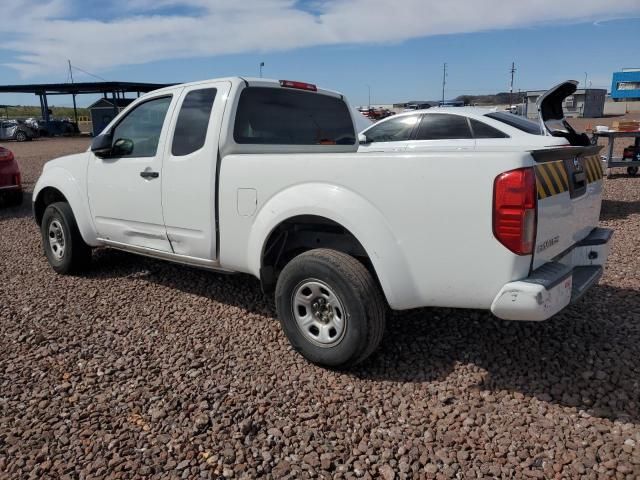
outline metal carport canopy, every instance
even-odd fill
[[[105,81],[101,82],[61,83],[37,84],[7,85],[0,85],[0,93],[32,93],[39,96],[42,116],[45,122],[49,121],[48,105],[47,98],[48,95],[73,95],[74,101],[74,110],[77,120],[77,114],[75,104],[75,96],[81,94],[103,94],[104,98],[107,98],[107,94],[111,93],[113,99],[120,98],[124,98],[125,93],[129,92],[144,93],[175,84],[163,84],[136,82]]]

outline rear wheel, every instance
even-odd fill
[[[627,168],[627,172],[630,176],[634,176],[637,175],[638,171],[639,170],[637,166],[630,166],[628,167]]]
[[[41,231],[44,250],[51,267],[58,273],[65,274],[81,271],[89,264],[91,257],[91,249],[83,240],[78,229],[74,215],[68,203],[64,202],[57,202],[48,206],[44,213],[41,224]]]
[[[282,327],[293,348],[313,363],[329,367],[344,368],[357,364],[373,353],[380,343],[385,329],[386,305],[379,288],[370,272],[355,258],[337,251],[325,249],[315,249],[297,256],[286,265],[278,279],[276,289],[276,306]]]
[[[18,131],[15,137],[17,142],[23,142],[27,140],[28,138],[25,132],[22,131]]]

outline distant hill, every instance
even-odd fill
[[[476,104],[485,105],[502,105],[509,104],[509,92],[501,92],[496,94],[484,95],[462,95],[455,98],[455,100],[461,100],[465,102],[465,105],[472,105]],[[524,102],[526,99],[526,94],[522,92],[518,93],[514,92],[512,95],[512,104],[518,104]]]

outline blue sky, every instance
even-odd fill
[[[622,67],[640,66],[637,50],[640,39],[640,2],[624,0],[603,3],[597,0],[539,1],[540,9],[504,0],[491,0],[494,11],[502,12],[498,19],[492,12],[472,11],[478,3],[470,0],[450,0],[447,9],[436,10],[429,0],[399,0],[391,10],[384,10],[390,2],[374,0],[327,0],[308,2],[289,0],[246,0],[240,8],[232,0],[114,0],[110,2],[94,0],[23,0],[35,4],[30,14],[23,8],[9,9],[16,21],[0,27],[0,34],[16,39],[0,47],[0,84],[60,82],[67,81],[66,57],[81,68],[109,80],[163,82],[179,82],[234,75],[257,76],[259,62],[265,61],[264,77],[303,80],[346,93],[353,105],[366,104],[369,84],[374,104],[409,100],[434,99],[441,97],[442,63],[448,62],[447,99],[463,94],[491,93],[508,89],[510,63],[516,61],[515,90],[543,89],[569,77],[583,82],[586,71],[592,87],[610,88],[611,73]],[[0,94],[0,104],[37,104],[36,96]],[[94,77],[75,71],[75,81],[94,81]],[[51,103],[68,106],[72,99],[58,96]],[[93,97],[78,97],[79,105],[88,105]]]

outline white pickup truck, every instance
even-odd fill
[[[599,279],[607,256],[611,232],[598,227],[602,190],[602,170],[593,148],[562,119],[557,97],[546,107],[556,126],[548,133],[549,147],[521,139],[521,149],[420,151],[405,153],[359,153],[352,112],[342,95],[303,82],[226,78],[174,86],[143,95],[116,117],[86,152],[48,161],[34,190],[33,207],[48,261],[58,274],[81,270],[90,260],[92,247],[109,247],[215,271],[248,273],[260,279],[264,292],[274,292],[278,315],[290,343],[309,360],[329,367],[347,367],[366,359],[381,342],[388,307],[398,310],[429,306],[489,309],[498,317],[511,320],[545,320],[566,307]]]

